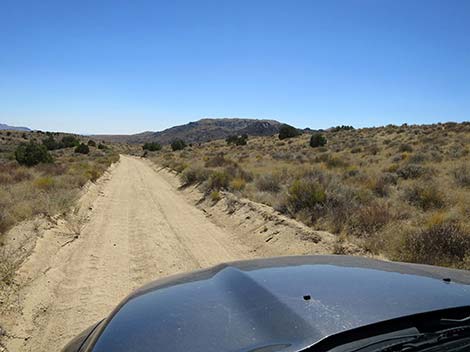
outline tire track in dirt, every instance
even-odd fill
[[[185,200],[174,187],[142,160],[127,156],[121,156],[121,160],[111,171],[107,181],[101,182],[87,195],[92,208],[78,238],[63,247],[64,227],[60,225],[45,232],[37,242],[35,250],[18,271],[17,280],[24,285],[20,292],[20,305],[14,315],[4,320],[5,327],[11,335],[25,337],[21,339],[15,338],[5,341],[9,351],[59,351],[68,340],[93,323],[107,315],[117,303],[134,289],[150,281],[167,275],[217,264],[221,262],[252,257],[249,248],[237,242],[232,234],[210,222],[203,213]]]

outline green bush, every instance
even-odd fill
[[[237,145],[245,145],[247,144],[248,136],[247,134],[240,135],[242,136],[234,135],[228,136],[226,139],[227,144],[230,145],[232,144]]]
[[[162,149],[162,146],[157,142],[147,142],[149,143],[145,143],[142,148],[144,149],[142,150],[154,151],[158,151]]]
[[[29,143],[23,143],[18,146],[15,152],[15,157],[18,163],[22,165],[31,166],[36,165],[40,163],[49,163],[53,161],[51,156],[47,149],[45,145],[36,144],[34,141]]]
[[[304,209],[314,209],[318,205],[323,204],[326,200],[326,194],[322,186],[317,182],[306,180],[296,180],[291,185],[288,190],[288,204],[293,211],[297,212]]]
[[[186,144],[183,140],[179,139],[177,139],[171,142],[171,147],[173,151],[184,150],[182,149],[186,148]]]
[[[345,125],[340,125],[342,126],[338,126],[331,128],[332,133],[333,132],[337,132],[342,131],[354,130],[354,128],[353,126]]]
[[[49,150],[54,150],[59,149],[60,145],[54,138],[53,135],[50,135],[42,141],[43,145]]]
[[[74,152],[76,153],[87,154],[89,153],[89,148],[87,144],[81,143],[75,148]]]
[[[297,137],[297,136],[301,135],[301,131],[300,131],[296,128],[292,126],[287,124],[282,124],[279,130],[279,139],[281,140],[289,138]]]
[[[101,143],[98,144],[98,149],[102,150],[106,150],[107,148],[107,146]]]
[[[73,136],[65,136],[61,138],[60,147],[63,148],[68,148],[77,147],[80,143],[79,139]]]
[[[87,146],[95,147],[97,146],[95,141],[93,140],[89,140],[87,144],[89,145]]]
[[[327,144],[327,140],[322,134],[318,133],[314,133],[311,137],[310,140],[309,145],[310,143],[310,147],[321,147]]]

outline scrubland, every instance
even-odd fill
[[[470,269],[470,123],[446,123],[432,125],[410,126],[406,125],[359,129],[334,129],[322,132],[327,141],[326,145],[314,148],[309,145],[311,134],[307,132],[297,137],[279,140],[278,136],[249,138],[246,145],[229,144],[223,140],[191,145],[177,152],[166,146],[158,151],[146,153],[148,158],[179,173],[183,185],[197,184],[215,203],[220,198],[222,191],[229,191],[239,196],[269,205],[282,213],[297,219],[317,230],[329,231],[337,236],[337,254],[342,252],[341,242],[354,242],[370,254],[397,260]]]
[[[37,215],[52,216],[67,210],[76,198],[80,189],[89,181],[94,181],[108,168],[110,164],[118,160],[119,156],[115,149],[102,145],[100,150],[92,141],[88,147],[88,153],[75,152],[75,147],[65,147],[48,151],[51,159],[33,166],[20,165],[15,158],[15,150],[22,144],[26,145],[32,142],[38,145],[42,145],[44,140],[51,137],[59,142],[66,135],[57,133],[4,131],[0,131],[0,244],[2,240],[2,234],[16,224],[24,220],[30,219]],[[75,136],[81,142],[87,143],[89,139]]]

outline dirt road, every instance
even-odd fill
[[[151,280],[171,274],[200,268],[226,261],[251,257],[250,250],[235,239],[234,235],[210,222],[201,211],[186,201],[181,194],[146,162],[137,158],[122,156],[120,161],[98,185],[94,185],[81,200],[74,225],[61,221],[44,233],[37,243],[35,250],[18,271],[18,279],[23,285],[18,298],[20,310],[14,320],[6,324],[7,331],[12,337],[5,342],[9,351],[58,351],[72,337],[91,324],[107,315],[118,302],[134,289]]]

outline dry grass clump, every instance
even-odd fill
[[[166,146],[153,157],[157,163],[175,170],[182,170],[182,183],[199,184],[209,197],[212,191],[226,190],[233,191],[242,196],[271,206],[287,215],[294,217],[315,229],[331,231],[344,239],[353,238],[356,243],[362,244],[365,250],[391,258],[427,263],[435,252],[437,260],[433,263],[463,267],[470,259],[453,254],[452,245],[439,242],[446,233],[464,242],[470,220],[470,123],[446,124],[415,126],[406,125],[359,129],[338,129],[321,132],[328,141],[324,146],[313,148],[309,146],[311,134],[305,133],[296,137],[280,141],[277,136],[249,137],[247,145],[239,146],[227,145],[226,141],[213,141],[175,152]],[[452,224],[429,226],[429,218],[436,213],[452,213]],[[430,252],[429,258],[420,254],[422,249]]]

